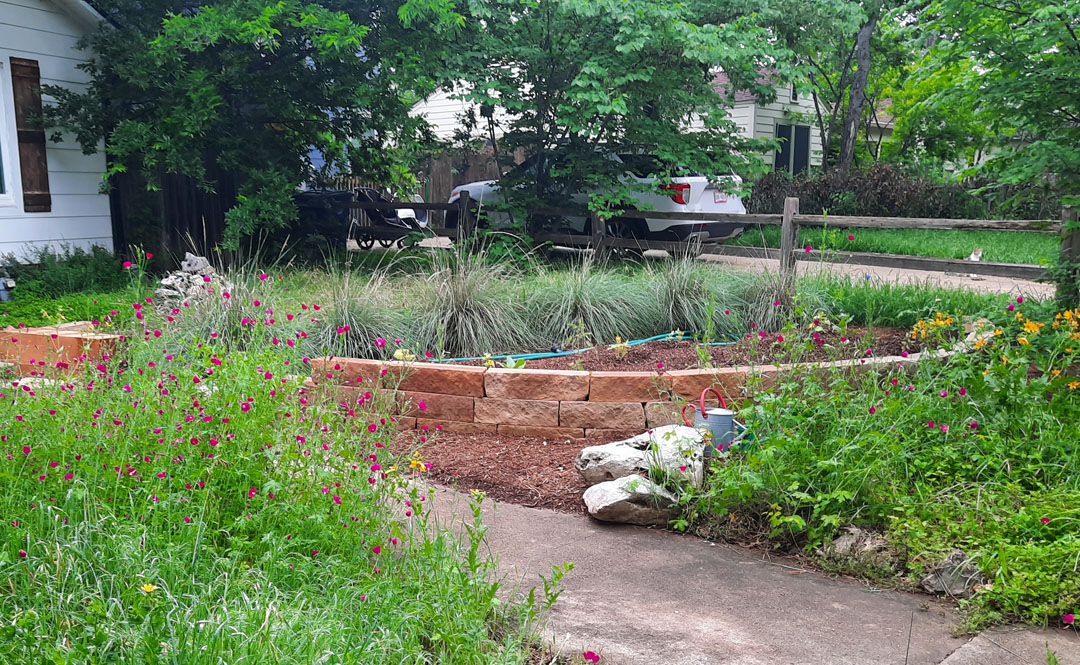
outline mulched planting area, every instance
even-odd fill
[[[481,490],[494,500],[570,513],[585,513],[581,497],[587,486],[573,464],[573,459],[583,447],[627,438],[632,435],[585,439],[558,439],[490,434],[471,434],[438,432],[419,448],[424,462],[430,465],[429,475],[432,480],[455,487],[461,491]],[[403,435],[397,443],[403,447],[410,445],[413,436]]]
[[[594,349],[572,355],[528,360],[525,367],[529,369],[541,369],[607,371],[632,371],[694,369],[704,366],[700,353],[707,352],[711,366],[721,367],[743,365],[778,364],[792,362],[816,362],[893,355],[921,350],[911,339],[909,330],[894,328],[849,328],[845,333],[835,332],[753,333],[731,345],[703,347],[692,341],[654,341],[628,347],[625,357],[620,358],[618,352],[609,345],[598,346]],[[474,360],[454,364],[480,366],[484,361]]]

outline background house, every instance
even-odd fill
[[[38,92],[42,84],[55,84],[77,89],[86,87],[88,75],[76,67],[87,55],[76,48],[77,41],[103,19],[91,6],[81,0],[0,0],[0,255],[31,256],[35,248],[88,247],[95,245],[113,249],[109,197],[98,190],[106,164],[104,149],[86,156],[71,136],[57,144],[46,140],[46,132],[33,122],[42,105]]]
[[[816,120],[813,99],[808,95],[800,95],[793,86],[777,86],[777,99],[769,103],[759,103],[751,93],[736,92],[734,107],[729,112],[744,136],[756,138],[777,138],[783,141],[781,150],[763,156],[768,165],[796,174],[811,166],[820,166],[822,158],[821,140],[815,124]],[[486,121],[476,113],[479,123],[472,136],[487,142],[487,149],[464,161],[459,155],[457,164],[453,164],[453,157],[444,157],[432,161],[425,170],[429,183],[430,201],[445,201],[452,187],[466,182],[498,178],[498,170],[491,157],[490,140]],[[464,129],[461,119],[475,105],[454,97],[457,91],[439,91],[414,106],[412,115],[426,117],[438,139],[449,140]],[[728,82],[721,74],[714,81],[718,87]]]

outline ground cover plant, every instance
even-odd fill
[[[1022,232],[907,229],[873,229],[799,228],[799,247],[820,250],[866,252],[963,259],[968,257],[975,248],[982,248],[982,261],[1053,265],[1060,251],[1060,240],[1052,234]],[[742,236],[728,244],[744,246],[778,248],[780,241],[780,228],[775,226],[749,227]]]
[[[694,524],[705,532],[742,538],[762,536],[784,546],[815,552],[848,524],[885,533],[904,574],[914,583],[956,548],[972,559],[985,578],[964,606],[967,628],[1014,620],[1057,625],[1070,622],[1080,604],[1080,411],[1080,310],[1054,311],[1048,305],[1017,299],[975,325],[979,336],[964,353],[882,373],[835,370],[823,377],[800,371],[781,376],[772,389],[759,391],[741,412],[752,432],[752,443],[716,461],[704,492],[687,498],[689,514],[682,526]],[[916,322],[909,335],[932,349],[951,347],[959,336],[960,316],[943,312]],[[782,333],[791,346],[813,345],[813,328],[793,328]]]
[[[131,324],[103,321],[96,327],[125,334],[117,354],[88,363],[80,374],[62,374],[52,365],[30,379],[6,381],[0,392],[0,515],[0,567],[5,584],[0,596],[0,658],[3,662],[168,663],[522,663],[529,657],[530,633],[537,616],[533,605],[498,598],[492,562],[481,550],[483,528],[477,510],[460,537],[437,523],[424,481],[425,462],[413,446],[389,452],[394,426],[388,405],[373,390],[341,402],[303,388],[308,356],[319,352],[308,333],[317,323],[319,306],[311,301],[278,308],[279,280],[264,272],[229,275],[232,291],[223,290],[217,276],[207,285],[209,302],[236,315],[217,319],[220,329],[205,329],[202,310],[159,306],[150,295],[127,303]],[[536,607],[554,598],[540,594]]]

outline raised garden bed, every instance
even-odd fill
[[[911,340],[909,330],[893,328],[852,328],[845,331],[810,331],[791,334],[773,333],[755,333],[727,345],[703,345],[693,341],[677,341],[659,340],[625,347],[623,354],[615,345],[601,345],[587,351],[551,357],[528,359],[525,367],[534,369],[601,371],[637,371],[697,369],[705,365],[706,357],[710,366],[719,367],[754,365],[771,365],[796,362],[823,362],[833,360],[862,358],[869,355],[886,356],[918,351],[920,347]],[[503,365],[504,361],[480,359],[447,363],[465,366]]]

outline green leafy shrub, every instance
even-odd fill
[[[967,604],[969,626],[977,628],[998,620],[1057,621],[1080,605],[1080,579],[1074,570],[1080,543],[1080,310],[1037,316],[1041,309],[1024,306],[1022,298],[993,314],[994,323],[983,324],[969,352],[946,359],[923,359],[913,371],[859,372],[836,368],[824,377],[796,371],[781,377],[773,388],[758,392],[742,412],[753,436],[753,444],[716,462],[707,488],[690,510],[708,529],[729,521],[714,519],[732,514],[780,542],[812,549],[830,540],[842,525],[853,524],[883,531],[906,558],[908,569],[916,580],[955,548],[971,556],[989,581]],[[911,331],[932,349],[951,344],[947,336],[923,335],[926,324]],[[804,343],[796,335],[787,335],[790,344]],[[942,327],[954,326],[941,316]]]
[[[116,291],[128,285],[129,277],[122,269],[122,262],[102,247],[94,245],[89,251],[76,247],[68,247],[59,252],[48,249],[40,249],[27,260],[8,258],[8,263],[12,268],[11,272],[16,281],[15,297],[55,298],[74,293]]]

